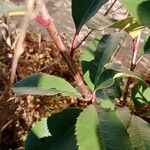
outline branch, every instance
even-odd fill
[[[37,0],[37,6],[41,8],[40,11],[43,17],[39,16],[38,15],[35,19],[46,28],[48,32],[54,43],[57,47],[64,60],[69,68],[72,75],[74,79],[76,84],[79,88],[82,95],[87,101],[92,99],[93,95],[92,96],[91,92],[84,83],[79,73],[77,66],[75,66],[75,62],[74,61],[71,57],[69,53],[63,43],[61,38],[60,37],[56,28],[50,15],[47,10],[47,9],[43,0]]]
[[[81,42],[77,45],[77,44],[76,40],[77,36],[76,32],[72,41],[71,51],[70,54],[73,59],[73,56],[76,49],[80,47],[82,44],[89,36],[94,30],[93,28],[92,30],[90,30],[88,34],[83,38]],[[117,1],[118,0],[115,0],[111,5],[104,15],[105,16],[108,14]]]
[[[140,39],[141,37],[141,33],[140,33],[137,38],[138,39],[134,39],[133,42],[133,49],[132,60],[130,68],[130,71],[134,71],[135,67],[136,69],[137,62],[136,64],[137,60],[137,55],[139,48]],[[127,80],[125,88],[125,90],[123,98],[123,106],[125,106],[127,102],[126,100],[129,93],[129,88],[131,83],[131,79],[133,78],[129,77]]]
[[[13,83],[16,75],[16,71],[18,64],[19,59],[22,54],[24,51],[23,44],[25,37],[28,26],[31,16],[34,6],[35,0],[30,0],[29,2],[28,0],[27,7],[27,13],[23,20],[23,22],[21,28],[22,29],[20,35],[19,39],[18,39],[14,53],[14,55],[12,63],[11,73],[10,86]]]
[[[73,58],[73,57],[75,50],[79,48],[82,44],[89,36],[94,30],[93,28],[92,30],[90,30],[88,34],[83,38],[79,44],[71,48],[71,53],[70,54],[72,58]]]
[[[110,11],[117,1],[118,0],[114,0],[114,1],[109,8],[104,15],[105,17],[108,13],[109,14]]]

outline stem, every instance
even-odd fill
[[[77,34],[75,33],[72,43],[70,55],[73,59],[73,57],[74,53],[76,49],[80,47],[82,44],[89,36],[94,30],[95,29],[91,29],[87,35],[83,38],[81,42],[77,45],[76,38],[77,40]],[[109,8],[104,15],[105,16],[108,14],[117,1],[118,0],[115,0]]]
[[[133,51],[131,64],[130,69],[130,71],[134,71],[135,67],[136,69],[137,62],[136,64],[137,54],[139,49],[139,45],[140,41],[141,33],[140,33],[137,38],[138,39],[134,39],[133,42]],[[130,76],[127,80],[125,88],[125,90],[123,98],[123,103],[122,103],[124,107],[126,105],[127,101],[126,102],[127,98],[128,94],[129,94],[129,90],[131,83],[132,78]]]
[[[74,79],[76,84],[79,88],[81,92],[81,93],[86,100],[91,100],[91,93],[84,83],[80,75],[76,66],[75,67],[75,63],[69,54],[66,50],[66,49],[54,25],[51,20],[48,26],[47,25],[47,30],[51,37],[54,43],[58,48],[64,60],[68,66]]]
[[[78,40],[78,35],[75,31],[75,34],[73,38],[71,47],[70,56],[73,58],[74,53],[76,49],[76,47]]]
[[[136,65],[139,64],[140,60],[141,61],[144,56],[145,55],[143,55],[139,57],[136,62]]]
[[[73,58],[73,57],[75,50],[79,48],[82,44],[89,36],[94,30],[95,29],[91,29],[87,35],[81,40],[79,44],[73,47],[73,45],[71,49],[71,54],[70,54],[72,58]]]
[[[80,74],[79,73],[78,68],[79,67],[75,66],[75,62],[74,61],[71,57],[63,43],[53,22],[51,16],[46,12],[48,12],[44,2],[45,1],[39,0],[42,4],[43,8],[39,11],[42,11],[42,14],[44,18],[48,19],[49,23],[49,24],[44,27],[47,29],[47,30],[54,43],[57,47],[64,60],[69,68],[72,75],[74,79],[76,84],[79,88],[82,95],[87,101],[92,99],[92,94],[91,92],[84,83],[83,79],[82,79]],[[40,22],[41,24],[44,20],[45,21],[44,23],[48,21],[42,18],[42,22]],[[46,14],[44,13],[45,11],[46,13]],[[37,21],[39,21],[38,19]],[[40,8],[40,5],[39,6]]]
[[[117,1],[118,0],[114,0],[114,1],[109,8],[104,15],[105,16],[108,14]]]

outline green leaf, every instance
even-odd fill
[[[115,109],[115,105],[112,100],[108,99],[104,99],[100,100],[97,100],[97,102],[99,102],[101,107],[106,109],[110,109],[114,110]]]
[[[26,150],[68,150],[77,150],[75,135],[75,127],[76,119],[79,115],[81,112],[81,110],[76,108],[71,108],[67,109],[50,117],[42,119],[42,120],[34,125],[27,137],[27,139],[25,142],[25,146]]]
[[[134,38],[139,35],[139,34],[144,28],[143,26],[136,21],[133,17],[129,17],[125,19],[119,21],[115,21],[110,19],[106,16],[104,16],[100,14],[97,13],[95,16],[90,19],[87,23],[87,27],[91,29],[100,30],[107,28],[115,28],[126,31],[132,38]]]
[[[141,57],[142,56],[148,54],[150,54],[150,35],[148,35],[148,36],[144,41],[141,47],[140,52]]]
[[[96,90],[105,89],[110,87],[114,84],[116,79],[122,77],[129,77],[136,78],[140,80],[145,83],[145,82],[142,77],[142,76],[132,71],[130,71],[126,68],[125,68],[120,64],[113,63],[109,63],[105,65],[106,70],[107,69],[111,69],[115,71],[116,71],[116,75],[115,73],[114,76],[109,76],[109,74],[107,79],[106,77],[103,81],[102,79],[103,82],[99,82],[99,84],[96,89]]]
[[[99,82],[99,84],[96,89],[96,90],[103,89],[110,87],[115,83],[115,79],[122,77],[131,77],[136,78],[144,82],[145,82],[142,77],[143,76],[141,76],[138,74],[132,71],[130,71],[126,68],[124,68],[121,64],[113,63],[109,63],[105,65],[106,70],[107,69],[110,69],[115,71],[118,73],[114,74],[113,78],[112,76],[108,76],[108,78],[104,79],[103,82]]]
[[[117,72],[119,72],[113,77],[115,78],[122,77],[120,76],[131,77],[136,78],[144,82],[145,82],[143,79],[143,77],[137,73],[129,70],[121,65],[122,64],[113,63],[109,63],[105,65],[106,70],[107,69],[111,69]]]
[[[10,1],[4,0],[0,0],[0,16],[4,15],[8,15],[10,13],[23,11],[26,9],[22,6],[17,5]]]
[[[104,68],[104,65],[110,61],[110,60],[117,51],[122,40],[124,36],[124,34],[117,32],[118,33],[113,33],[108,35],[104,35],[102,38],[100,37],[95,38],[94,40],[90,42],[90,43],[86,48],[81,56],[82,66],[84,77],[84,78],[86,82],[92,90],[96,89],[97,85]]]
[[[23,79],[14,85],[12,89],[13,89],[14,93],[18,95],[28,95],[26,94],[35,95],[52,95],[60,93],[62,93],[66,96],[71,95],[79,95],[78,91],[69,83],[63,79],[62,78],[51,75],[40,73],[36,73],[38,74],[34,74],[24,79]]]
[[[117,112],[116,112],[121,120],[125,127],[128,128],[130,125],[131,121],[131,117],[132,117],[130,109],[127,107],[120,108],[120,106],[117,110]]]
[[[131,0],[133,1],[129,0],[120,0],[125,6],[136,20],[140,23],[141,23],[146,26],[150,27],[150,14],[149,16],[150,12],[150,1],[148,0]]]
[[[95,13],[109,0],[84,0],[84,2],[80,0],[72,0],[72,14],[75,24],[76,28],[76,32],[79,33],[82,27],[91,17],[95,15]]]
[[[96,110],[94,106],[92,104],[85,109],[83,111],[79,116],[77,119],[76,128],[76,134],[77,140],[78,150],[90,150],[94,148],[94,150],[101,150],[103,147],[103,141],[101,137],[100,132],[99,122]]]
[[[129,32],[129,34],[133,39],[138,36],[140,32],[144,29],[144,26],[143,26],[136,21],[133,17],[129,17],[125,19],[124,20],[118,21],[110,26],[110,27],[120,29],[126,31],[128,34]]]
[[[100,30],[102,30],[108,27],[116,22],[117,21],[115,21],[111,19],[106,16],[103,15],[98,12],[98,13],[95,14],[86,24],[89,29]]]
[[[109,97],[114,98],[120,98],[122,94],[122,92],[120,86],[120,80],[116,79],[113,80],[113,83],[108,83],[106,82],[112,81],[112,80],[117,73],[116,71],[108,69],[109,70],[104,70],[101,75],[97,85],[98,85],[97,88],[98,90],[101,89],[101,90],[104,89],[104,91]],[[98,88],[99,86],[100,88]],[[106,86],[107,85],[109,86]]]
[[[131,139],[132,146],[134,150],[149,150],[150,148],[150,124],[147,123],[147,122],[136,116],[132,116],[130,125],[128,129],[128,132]]]
[[[131,142],[129,136],[127,132],[127,129],[122,122],[119,116],[115,111],[106,109],[108,110],[103,109],[98,106],[91,105],[85,109],[84,110],[79,116],[77,120],[76,128],[77,142],[79,149],[80,150],[90,150],[94,148],[94,150],[105,150],[103,149],[110,150],[108,149],[117,150],[121,150],[119,149],[126,150],[131,150]],[[125,112],[124,115],[126,115]]]
[[[137,107],[141,107],[145,106],[149,101],[150,103],[150,87],[147,85],[141,82],[137,83],[132,89],[132,92],[131,93],[132,99],[136,107],[139,106]]]

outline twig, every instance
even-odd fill
[[[93,28],[92,30],[90,30],[88,34],[83,38],[77,46],[71,49],[71,55],[70,53],[71,57],[73,57],[75,50],[79,48],[82,44],[89,36],[94,30]]]
[[[136,69],[136,64],[137,54],[139,49],[139,45],[141,36],[141,33],[140,33],[137,38],[138,39],[134,39],[133,42],[133,49],[132,60],[130,68],[130,71],[134,71],[135,67]],[[131,79],[133,78],[129,77],[127,80],[125,87],[125,90],[123,98],[123,103],[122,101],[123,106],[125,106],[127,101],[126,100],[129,93],[129,88],[131,83]]]
[[[117,1],[118,0],[114,0],[114,1],[109,8],[104,15],[105,16],[108,14]]]
[[[82,95],[87,101],[92,99],[93,95],[92,96],[91,92],[84,83],[74,62],[72,58],[71,58],[69,53],[63,43],[61,38],[60,37],[56,28],[50,15],[47,10],[47,9],[43,0],[37,0],[36,3],[37,5],[40,9],[40,11],[43,17],[39,16],[36,17],[36,22],[37,20],[40,24],[44,25],[48,32],[54,43],[57,47],[64,60],[68,66],[73,77],[77,86],[78,86]]]
[[[140,64],[139,63],[145,55],[143,55],[139,57],[136,62],[136,65]]]
[[[80,47],[82,44],[90,35],[94,30],[95,29],[91,29],[87,35],[82,39],[78,45],[76,45],[76,38],[77,36],[75,32],[75,35],[72,41],[71,51],[70,54],[73,59],[73,56],[76,49]],[[109,8],[104,15],[105,16],[108,14],[117,1],[118,0],[115,0]]]
[[[24,51],[23,44],[25,37],[28,26],[30,20],[30,16],[32,13],[34,6],[34,4],[35,0],[30,0],[29,2],[28,0],[27,7],[27,13],[23,21],[22,28],[21,26],[22,31],[18,40],[14,53],[14,55],[12,63],[11,74],[10,85],[13,83],[16,75],[16,71],[18,64],[19,59],[22,54]]]

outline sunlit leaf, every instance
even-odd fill
[[[150,103],[150,87],[147,85],[141,82],[139,82],[139,83],[135,85],[132,89],[132,99],[135,105],[135,106],[139,106],[140,107],[145,106],[149,101]]]
[[[81,110],[76,108],[69,108],[59,113],[55,114],[50,117],[42,119],[42,120],[34,125],[29,133],[25,142],[25,146],[26,150],[50,150],[48,149],[53,150],[76,150],[77,148],[75,136],[75,127],[76,119],[79,115],[81,112]]]
[[[70,95],[80,95],[76,89],[68,82],[63,79],[62,78],[51,75],[41,73],[37,73],[23,79],[15,84],[12,89],[13,89],[14,93],[18,95],[52,95],[56,94],[61,93],[67,96]]]
[[[115,28],[126,31],[132,38],[134,38],[139,35],[139,34],[144,28],[144,26],[143,26],[136,21],[133,17],[129,17],[125,19],[119,21],[115,21],[110,19],[106,16],[104,16],[100,14],[97,13],[95,16],[90,19],[87,23],[88,28],[97,30],[101,30],[107,28]]]
[[[77,142],[79,149],[80,150],[85,150],[83,149],[90,150],[94,148],[94,150],[102,150],[106,149],[119,150],[121,149],[126,150],[132,149],[131,146],[131,142],[128,134],[126,128],[120,118],[119,114],[114,111],[110,109],[103,109],[98,106],[90,105],[92,106],[89,106],[85,109],[83,111],[79,116],[77,120],[76,128]],[[126,115],[126,113],[123,113],[123,115]],[[124,111],[124,110],[125,109],[121,110]]]
[[[150,12],[150,1],[148,0],[120,0],[122,3],[132,15],[139,23],[141,23],[146,26],[150,27],[150,14],[149,16]]]

